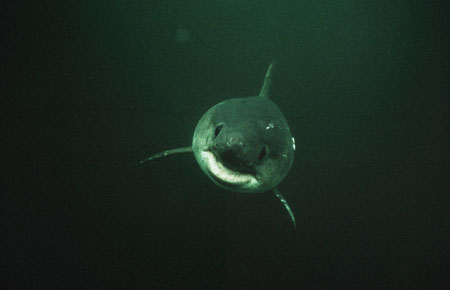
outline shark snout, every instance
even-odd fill
[[[243,139],[233,137],[228,139],[224,142],[218,143],[213,144],[213,150],[216,155],[225,166],[231,169],[241,171],[248,171],[253,164],[251,156],[252,155],[249,151],[248,144]]]

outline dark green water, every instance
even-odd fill
[[[2,5],[1,70],[2,185],[0,238],[1,260],[4,266],[0,277],[1,289],[449,289],[449,188],[449,5],[443,1],[269,1],[265,0],[157,1],[63,1]],[[197,121],[208,108],[226,98],[255,95],[260,91],[266,67],[274,57],[277,61],[270,97],[283,111],[297,142],[294,166],[280,186],[297,218],[297,231],[293,230],[288,216],[273,194],[244,195],[219,189],[201,172],[191,154],[173,156],[140,166],[139,160],[161,150],[189,145]],[[175,39],[180,28],[185,38]]]

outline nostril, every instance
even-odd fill
[[[258,157],[258,160],[261,161],[264,159],[267,153],[267,148],[265,145],[261,150]]]
[[[214,137],[217,137],[222,129],[223,128],[223,124],[218,125],[216,128],[215,126],[214,133]]]

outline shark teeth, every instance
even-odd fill
[[[219,162],[215,155],[210,151],[202,151],[201,156],[207,167],[210,173],[220,180],[229,184],[238,185],[245,187],[256,187],[258,183],[257,179],[252,174],[248,174],[240,172],[233,171],[224,166],[221,162]]]

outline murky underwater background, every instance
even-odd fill
[[[0,277],[1,289],[449,289],[449,251],[449,65],[449,7],[445,1],[271,1],[265,0],[157,1],[63,1],[2,4],[4,30],[1,35],[2,83],[2,133],[1,259],[5,266]],[[281,108],[297,141],[294,166],[280,188],[298,219],[295,232],[282,205],[270,192],[249,196],[226,191],[215,186],[201,171],[191,154],[176,155],[139,166],[139,160],[162,150],[190,145],[195,124],[209,107],[227,98],[256,95],[260,89],[266,68],[272,59],[277,58],[270,98]]]

